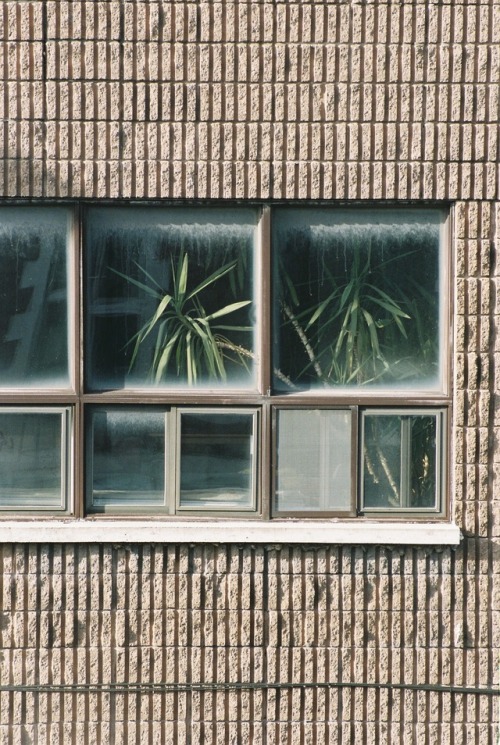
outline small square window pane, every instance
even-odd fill
[[[68,266],[67,261],[70,225],[70,211],[62,208],[3,207],[0,210],[0,386],[22,388],[37,387],[52,388],[69,386],[70,379],[68,361]]]
[[[165,506],[165,432],[166,414],[165,410],[142,407],[105,408],[97,407],[89,412],[88,447],[91,458],[91,467],[88,486],[88,501],[90,509],[96,511],[111,511],[115,509],[125,509],[144,511]]]
[[[227,510],[256,510],[256,472],[255,453],[256,419],[257,415],[255,411],[243,413],[193,412],[182,411],[180,415],[180,475],[179,504],[181,509],[206,510],[214,511]]]
[[[341,410],[280,410],[277,414],[277,465],[275,509],[282,512],[295,511],[300,512],[347,511],[351,510],[351,415],[349,411]]]
[[[274,351],[275,389],[282,392],[339,387],[439,390],[443,388],[442,350],[440,346],[444,325],[445,265],[440,245],[444,218],[438,210],[347,210],[282,208],[276,211],[273,222],[275,305],[274,311],[275,343]]]
[[[365,510],[437,510],[439,500],[439,459],[440,419],[438,414],[401,414],[393,415],[364,413],[363,418],[363,505]]]
[[[0,411],[0,510],[58,511],[67,509],[67,481],[66,476],[68,440],[67,423],[70,410],[4,410]]]
[[[86,258],[86,384],[89,389],[163,387],[183,386],[247,388],[255,386],[255,290],[254,271],[257,212],[250,209],[110,208],[89,210],[85,236]]]

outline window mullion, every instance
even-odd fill
[[[401,450],[400,473],[400,508],[406,508],[410,507],[410,498],[411,458],[411,422],[410,417],[401,417]]]
[[[360,446],[359,425],[359,406],[352,406],[351,409],[351,507],[353,515],[359,514],[360,509],[359,488],[359,484],[363,451]]]
[[[75,404],[72,447],[74,488],[73,499],[73,509],[75,517],[83,517],[85,513],[85,488],[86,474],[85,427],[84,385],[83,366],[84,355],[83,340],[83,322],[84,314],[83,302],[84,296],[83,247],[83,221],[85,213],[84,208],[75,204],[74,213],[74,222],[72,240],[72,278],[71,283],[74,291],[71,295],[73,299],[70,313],[71,333],[73,343],[70,349],[70,356],[72,372],[77,400]]]
[[[258,261],[260,265],[260,270],[257,274],[260,278],[260,284],[258,294],[258,303],[260,307],[257,313],[258,324],[257,335],[257,346],[259,362],[258,368],[259,372],[259,390],[267,396],[271,391],[272,369],[272,334],[271,319],[272,315],[271,294],[271,214],[270,208],[264,206],[259,226],[260,237],[257,243],[259,254]]]
[[[172,407],[165,414],[165,457],[164,469],[165,475],[166,505],[168,514],[174,515],[176,511],[176,507],[178,488],[178,455],[180,446],[179,439],[180,434],[177,425],[177,407]]]
[[[258,442],[260,449],[260,453],[257,460],[258,476],[258,484],[260,484],[261,502],[260,507],[263,519],[270,519],[271,515],[271,501],[275,486],[275,431],[273,413],[270,404],[264,403],[261,409],[261,430]]]

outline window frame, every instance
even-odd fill
[[[340,207],[352,210],[375,209],[412,209],[416,214],[422,207],[441,213],[440,246],[440,330],[441,389],[436,391],[346,389],[323,391],[317,390],[274,394],[272,390],[272,351],[273,288],[271,250],[271,224],[273,211],[294,203],[270,205],[256,202],[244,203],[258,214],[255,246],[257,255],[254,259],[256,311],[258,320],[254,334],[256,359],[255,388],[226,390],[180,387],[158,390],[146,388],[104,391],[87,391],[84,386],[84,338],[85,264],[83,254],[83,235],[87,206],[93,209],[109,206],[154,208],[183,207],[195,210],[199,207],[209,208],[210,204],[120,202],[109,203],[60,204],[48,203],[46,207],[64,207],[72,215],[68,249],[68,330],[70,387],[57,389],[29,388],[1,388],[0,405],[5,406],[64,406],[73,408],[71,441],[69,453],[72,487],[69,491],[66,514],[71,517],[101,520],[116,517],[138,516],[196,520],[206,516],[223,520],[235,518],[255,521],[301,519],[355,519],[357,523],[379,517],[399,521],[450,520],[450,459],[452,316],[450,225],[452,214],[446,205],[403,203],[368,204],[358,203],[338,204],[319,202],[299,205],[332,210]],[[257,510],[253,513],[189,511],[174,512],[168,506],[162,511],[123,510],[119,512],[89,513],[87,506],[88,458],[86,439],[86,410],[96,406],[138,406],[142,404],[165,406],[172,409],[200,407],[229,409],[244,408],[259,410],[260,419],[256,458]],[[359,450],[359,409],[378,408],[414,409],[419,407],[429,410],[446,409],[448,414],[443,436],[442,505],[433,515],[412,511],[404,514],[392,512],[369,514],[361,510],[360,477],[361,462],[351,455],[352,509],[348,512],[278,512],[273,508],[276,471],[276,450],[275,413],[281,409],[349,409],[354,412],[351,438]],[[23,515],[47,516],[38,510],[28,510]],[[216,202],[214,206],[229,208],[239,205]],[[28,209],[25,202],[10,203]]]
[[[9,514],[18,513],[29,515],[35,513],[64,515],[72,512],[74,493],[73,462],[74,443],[73,426],[73,412],[71,406],[29,405],[24,406],[0,405],[0,417],[5,414],[17,415],[21,416],[30,414],[37,415],[48,415],[52,416],[59,415],[60,421],[60,479],[61,497],[59,506],[49,505],[39,507],[35,509],[31,506],[13,505],[2,506],[1,512]]]
[[[203,516],[216,517],[230,514],[236,517],[248,517],[253,518],[258,517],[261,511],[259,490],[258,485],[261,480],[260,459],[260,411],[258,407],[238,407],[232,406],[216,407],[205,407],[177,406],[172,413],[175,418],[175,430],[172,439],[171,451],[173,455],[173,467],[174,475],[173,479],[174,487],[171,493],[175,496],[174,507],[174,514],[182,516]],[[224,509],[181,506],[181,479],[182,469],[181,464],[182,434],[181,419],[184,414],[213,414],[221,416],[234,414],[251,417],[252,423],[252,446],[253,450],[251,485],[253,504],[247,508],[229,507]]]
[[[438,515],[442,514],[446,483],[445,477],[448,462],[446,446],[446,433],[448,429],[448,412],[446,408],[440,407],[433,408],[429,407],[423,408],[396,407],[394,408],[371,408],[362,410],[359,422],[359,505],[360,514],[369,515],[390,515],[395,514],[416,516],[420,514],[428,516],[434,514]],[[366,417],[416,417],[421,416],[434,417],[436,422],[436,464],[435,503],[434,507],[409,507],[401,506],[390,509],[383,507],[375,507],[365,505],[364,473],[365,467],[364,448],[365,424]],[[409,458],[403,468],[403,452],[401,452],[401,475],[407,477]],[[403,435],[401,444],[410,445],[410,439],[406,443]]]

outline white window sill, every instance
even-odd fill
[[[396,522],[368,520],[274,520],[266,522],[246,520],[183,519],[169,520],[87,519],[12,520],[0,522],[0,543],[179,543],[322,544],[434,545],[458,545],[461,538],[459,528],[450,522]]]

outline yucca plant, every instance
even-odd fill
[[[370,246],[364,246],[359,242],[352,242],[350,248],[350,259],[342,271],[333,273],[328,264],[321,267],[322,293],[315,303],[306,305],[310,291],[305,287],[293,282],[284,265],[280,264],[282,328],[288,328],[299,342],[305,363],[293,376],[296,381],[311,379],[322,385],[364,385],[377,382],[382,378],[401,381],[415,373],[415,361],[408,353],[409,334],[419,348],[419,361],[424,365],[436,355],[435,334],[426,324],[421,308],[431,306],[435,301],[419,284],[408,277],[401,281],[393,264],[411,256],[412,251],[382,260],[374,257]]]
[[[219,322],[224,318],[232,315],[251,304],[251,299],[233,302],[207,312],[203,300],[204,292],[211,289],[223,278],[235,272],[238,262],[234,260],[218,268],[192,289],[189,285],[189,257],[185,251],[181,251],[176,262],[171,257],[171,286],[168,291],[160,286],[153,276],[137,263],[137,267],[147,281],[142,281],[114,269],[112,271],[157,301],[155,312],[129,341],[134,347],[130,365],[132,370],[147,339],[154,338],[153,350],[149,373],[151,381],[158,385],[168,374],[187,379],[188,385],[192,385],[205,376],[214,380],[225,380],[227,376],[227,363],[231,362],[246,368],[253,353],[235,341],[242,332],[252,332],[251,326]]]
[[[386,271],[389,260],[378,266],[373,266],[370,246],[362,258],[360,246],[353,246],[351,268],[344,279],[335,278],[327,272],[333,290],[312,312],[305,328],[306,334],[316,327],[315,341],[319,350],[318,359],[325,380],[341,384],[364,384],[374,382],[392,368],[392,374],[397,361],[387,359],[383,337],[390,333],[392,340],[396,336],[407,339],[405,324],[410,318],[397,294],[390,295],[374,283],[377,278],[373,273]]]

